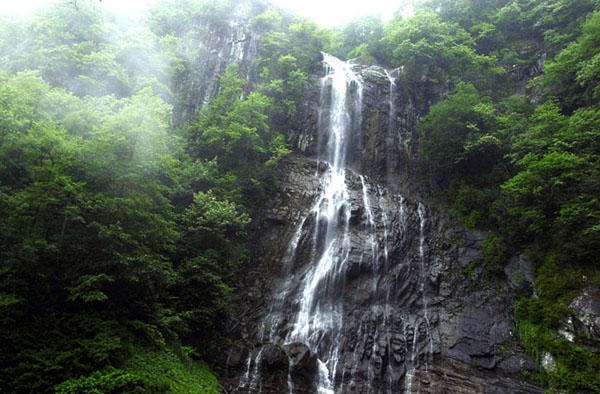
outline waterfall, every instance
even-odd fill
[[[341,393],[356,390],[367,393],[395,393],[401,390],[411,393],[416,389],[424,327],[431,346],[425,284],[426,272],[425,209],[422,204],[410,203],[400,194],[394,193],[352,168],[361,134],[362,80],[353,70],[353,65],[323,53],[324,76],[321,80],[318,114],[318,136],[314,193],[310,209],[300,210],[292,219],[295,227],[281,256],[281,278],[268,303],[266,312],[252,336],[258,345],[249,351],[237,391],[254,393],[264,389],[262,365],[271,353],[264,350],[264,346],[276,344],[284,348],[300,344],[309,350],[314,358],[313,392],[321,394]],[[286,383],[288,394],[302,389],[304,382],[294,380],[294,359],[287,351],[289,363]],[[386,72],[390,85],[390,129],[394,118],[393,97],[394,79]],[[355,297],[362,297],[363,315],[353,315],[352,303]],[[416,272],[415,280],[395,283],[392,278]],[[346,286],[356,286],[360,282],[361,292],[346,294]],[[421,296],[421,307],[413,303],[417,296]],[[404,386],[399,385],[405,373]],[[411,268],[404,272],[404,263]],[[409,218],[418,218],[417,224]]]
[[[319,156],[329,166],[322,179],[322,192],[311,210],[315,218],[313,257],[309,263],[309,270],[302,281],[298,310],[292,330],[286,338],[286,342],[299,342],[307,344],[311,350],[319,356],[318,393],[333,393],[335,382],[335,369],[339,356],[338,337],[341,333],[343,318],[343,308],[340,291],[343,287],[345,268],[350,250],[349,224],[350,220],[350,200],[346,182],[347,173],[346,158],[355,120],[360,115],[353,112],[361,106],[361,83],[348,64],[328,54],[323,54],[326,73],[322,81],[322,108],[329,106],[327,121],[321,120],[321,128],[320,135],[327,141]],[[324,110],[320,109],[320,119],[324,118]],[[323,98],[327,96],[331,97],[328,104]]]
[[[350,250],[350,198],[346,180],[349,171],[346,167],[346,159],[352,136],[359,122],[363,86],[349,64],[323,52],[325,74],[321,82],[321,96],[319,112],[319,148],[317,176],[322,162],[327,168],[321,178],[321,191],[309,214],[314,220],[311,251],[307,269],[300,277],[299,291],[294,293],[297,277],[290,273],[307,217],[302,219],[293,236],[283,260],[283,271],[289,278],[284,282],[271,305],[270,310],[261,325],[259,340],[264,341],[266,326],[269,331],[267,338],[274,343],[304,343],[318,356],[317,393],[334,394],[336,368],[339,358],[343,319],[342,292],[347,261]],[[240,381],[238,389],[255,390],[260,377],[261,349],[255,355],[250,351],[246,364],[246,371]],[[278,329],[284,313],[284,303],[295,296],[293,303],[299,307],[292,319],[292,327],[283,338]],[[370,243],[371,258],[376,254],[376,236],[371,234]],[[369,205],[369,227],[376,228]],[[288,375],[288,389],[291,394],[294,385]]]
[[[419,242],[418,246],[419,260],[419,273],[418,290],[422,305],[421,318],[417,316],[414,321],[413,343],[412,345],[410,363],[409,363],[405,381],[405,393],[409,394],[415,392],[414,386],[414,382],[420,362],[418,358],[419,356],[418,343],[421,326],[424,326],[425,342],[430,346],[426,346],[423,365],[424,369],[423,373],[427,376],[429,364],[429,358],[433,353],[433,343],[431,335],[431,331],[428,308],[428,301],[426,295],[426,285],[427,279],[425,251],[425,229],[427,222],[424,205],[419,201],[417,210],[419,221]],[[420,392],[420,388],[417,386],[416,392]]]

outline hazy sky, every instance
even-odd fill
[[[364,15],[374,15],[386,20],[391,18],[397,9],[409,2],[405,0],[272,0],[272,2],[286,8],[291,9],[304,16],[308,17],[323,26],[332,26],[344,24]]]
[[[323,26],[332,26],[344,24],[360,16],[367,15],[372,15],[387,19],[391,18],[395,10],[411,2],[411,0],[271,0],[273,3],[292,10],[301,15],[308,17]],[[56,1],[68,2],[68,0],[0,0],[0,13],[9,13],[24,14],[45,3]],[[131,14],[157,0],[102,0],[102,6],[114,8],[126,13]]]

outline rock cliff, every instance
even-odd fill
[[[506,279],[494,282],[484,279],[485,264],[482,259],[483,233],[465,231],[437,210],[425,194],[415,163],[418,141],[414,126],[427,109],[417,109],[394,83],[394,74],[379,67],[354,64],[352,68],[361,82],[361,108],[357,126],[350,132],[345,179],[347,190],[349,251],[333,293],[328,284],[322,284],[317,296],[339,298],[334,322],[312,335],[305,343],[288,343],[285,339],[297,338],[295,317],[302,308],[303,284],[311,273],[315,253],[321,253],[313,238],[320,219],[311,210],[322,194],[324,186],[322,180],[329,167],[318,156],[326,138],[320,125],[332,113],[323,100],[322,75],[313,76],[306,88],[304,106],[298,110],[298,121],[289,139],[296,153],[286,160],[279,169],[277,194],[255,224],[250,263],[243,269],[244,277],[240,285],[244,300],[230,329],[236,343],[226,350],[224,382],[229,392],[298,393],[331,392],[376,393],[533,393],[542,391],[523,377],[520,371],[537,369],[535,362],[523,354],[516,332],[512,313],[517,296],[530,291],[532,278],[527,261],[515,255],[506,269]],[[339,326],[339,334],[327,335],[327,329]],[[325,349],[335,349],[334,355],[317,354]],[[320,359],[336,360],[324,366]],[[329,390],[322,382],[326,377]]]
[[[418,169],[418,123],[432,105],[449,93],[443,82],[426,94],[402,87],[403,69],[387,70],[365,58],[346,63],[344,93],[335,101],[336,82],[326,77],[331,69],[308,76],[301,104],[297,107],[291,129],[283,130],[294,153],[279,165],[275,195],[253,224],[248,261],[240,271],[239,304],[227,334],[233,341],[214,362],[223,366],[221,377],[227,392],[298,393],[534,393],[543,391],[523,377],[523,371],[554,367],[552,355],[546,352],[535,362],[523,354],[512,313],[517,299],[532,292],[533,274],[524,256],[513,255],[500,278],[490,278],[482,255],[485,233],[466,231],[438,209],[427,192],[433,187]],[[185,66],[175,82],[175,124],[191,120],[219,91],[219,76],[229,64],[238,64],[240,76],[248,81],[249,90],[259,81],[255,63],[259,55],[260,35],[253,28],[249,16],[262,12],[253,1],[240,0],[227,17],[218,23],[200,19],[194,22],[183,46],[186,50]],[[569,306],[569,316],[561,321],[559,335],[570,341],[585,337],[591,348],[596,348],[600,337],[599,289],[591,286],[578,293]],[[533,60],[529,65],[505,65],[521,93],[525,92],[528,80],[542,71],[547,54],[534,47],[524,47],[520,52]],[[531,92],[530,101],[539,101],[539,92]],[[331,152],[338,145],[344,154]]]
[[[483,392],[514,393],[543,392],[525,381],[519,371],[536,368],[535,363],[522,354],[515,332],[512,312],[515,301],[511,296],[518,287],[527,287],[531,278],[527,263],[518,257],[513,258],[507,270],[508,281],[489,283],[482,280],[483,268],[479,262],[484,235],[471,233],[452,226],[447,217],[426,205],[423,221],[419,215],[419,203],[367,180],[364,185],[371,202],[373,214],[379,219],[387,211],[387,235],[382,225],[372,230],[381,250],[387,236],[388,264],[377,266],[363,264],[365,250],[370,251],[363,199],[363,186],[357,174],[349,177],[352,205],[352,247],[343,290],[345,315],[338,375],[344,375],[342,392],[405,392],[408,372],[412,373],[414,391],[438,393],[479,393]],[[262,387],[263,392],[279,393],[287,390],[288,363],[264,363],[254,370],[256,356],[269,342],[256,341],[264,318],[268,314],[282,280],[283,262],[301,217],[306,215],[318,189],[317,161],[295,154],[282,167],[278,195],[266,209],[255,234],[252,263],[245,271],[245,279],[242,285],[245,300],[233,329],[239,336],[238,344],[230,349],[227,382],[231,388],[237,388],[250,362],[250,375],[260,376],[253,389],[243,387],[236,392],[252,392]],[[302,364],[291,374],[296,392],[314,392],[312,375],[317,367],[308,354]],[[302,275],[302,256],[309,248],[309,231],[304,231],[298,239],[298,260],[293,264],[299,272],[284,275]],[[276,356],[285,361],[301,345],[292,349],[279,348]],[[421,283],[426,288],[423,299],[419,293]],[[422,312],[426,303],[428,308],[426,321]],[[286,305],[292,312],[298,305]],[[419,253],[423,236],[423,256]]]
[[[292,129],[285,133],[294,152],[278,169],[277,193],[254,223],[249,259],[239,284],[240,302],[227,334],[234,340],[215,361],[223,366],[222,379],[226,392],[299,393],[533,393],[542,391],[524,378],[520,371],[537,369],[536,363],[523,354],[514,326],[513,311],[516,298],[531,291],[532,276],[526,260],[514,255],[505,270],[506,278],[498,281],[486,280],[482,251],[485,234],[463,230],[437,209],[428,197],[417,164],[418,140],[416,125],[430,105],[446,95],[443,87],[425,102],[412,98],[397,82],[401,69],[389,70],[359,61],[343,64],[331,59],[345,74],[341,80],[325,77],[330,70],[309,77]],[[187,70],[179,75],[175,91],[177,99],[175,122],[190,120],[219,92],[218,77],[229,64],[239,64],[240,76],[253,82],[260,38],[248,21],[250,2],[242,2],[226,24],[214,24],[195,20],[188,48]],[[324,259],[329,261],[324,272],[318,272]],[[342,182],[331,190],[333,181]]]
[[[254,64],[258,56],[259,35],[250,27],[249,15],[257,14],[260,10],[253,10],[258,6],[249,1],[240,1],[237,7],[233,8],[233,13],[227,16],[227,20],[219,23],[206,19],[199,18],[192,20],[189,27],[190,31],[184,38],[181,44],[184,57],[183,71],[179,72],[173,85],[173,93],[177,100],[175,105],[174,118],[175,123],[181,123],[191,120],[197,116],[202,107],[209,103],[219,92],[219,78],[229,64],[237,64],[240,77],[250,81],[254,76]]]

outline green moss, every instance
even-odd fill
[[[508,260],[509,253],[504,239],[501,235],[494,231],[489,231],[483,243],[483,258],[486,264],[485,267],[485,277],[497,279],[502,278],[504,266]]]
[[[475,269],[481,262],[481,260],[477,259],[470,261],[470,263],[463,269],[463,276],[467,276],[473,278],[477,276]]]
[[[497,353],[498,355],[502,355],[506,350],[506,348],[504,344],[502,344],[498,346]]]

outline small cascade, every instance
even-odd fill
[[[412,342],[410,350],[410,355],[411,355],[409,364],[405,379],[406,394],[411,394],[415,392],[413,387],[416,374],[417,367],[418,345],[418,331],[417,320],[415,319],[413,327],[412,338]],[[411,336],[406,336],[408,344],[408,338]],[[407,347],[407,355],[409,350]]]
[[[228,378],[230,373],[230,362],[233,351],[233,348],[231,348],[229,352],[226,360],[225,369],[225,378]]]
[[[422,305],[422,310],[419,316],[415,316],[412,326],[412,345],[410,351],[410,363],[409,361],[405,381],[405,393],[420,393],[420,386],[415,387],[415,381],[418,370],[421,374],[420,368],[423,367],[422,373],[427,374],[430,358],[433,353],[433,344],[430,325],[428,307],[428,300],[426,296],[426,286],[427,278],[425,254],[425,233],[427,220],[424,205],[419,201],[417,210],[419,221],[419,242],[418,246],[419,258],[419,285],[418,290]],[[426,342],[422,363],[419,357],[419,342]]]
[[[402,228],[402,233],[405,234],[407,230],[406,215],[405,216],[404,201],[404,197],[401,196],[400,205],[400,221]]]
[[[377,191],[380,210],[381,210],[381,219],[383,227],[383,245],[384,271],[389,270],[389,253],[388,238],[389,230],[388,225],[389,221],[386,208],[382,201],[384,194],[383,188],[379,185]],[[388,375],[387,379],[386,392],[388,394],[392,394],[394,390],[394,384],[393,380],[394,374],[394,369],[391,357],[392,341],[391,343],[392,333],[389,328],[386,337],[386,350],[388,359],[386,372]],[[392,326],[393,310],[390,305],[390,297],[393,286],[385,286],[384,326],[388,328]],[[402,196],[401,198],[400,205],[402,210]]]
[[[433,343],[431,335],[431,328],[428,310],[428,300],[425,294],[425,285],[427,281],[426,263],[425,256],[425,228],[427,219],[424,205],[419,201],[418,208],[418,212],[420,224],[419,246],[420,264],[420,289],[423,306],[423,317],[425,325],[427,338],[426,339],[429,345],[429,349],[426,353],[425,362],[425,372],[427,372],[428,366],[429,358],[433,353]]]
[[[395,111],[394,100],[395,86],[396,86],[394,78],[391,75],[389,71],[384,69],[384,72],[390,84],[389,87],[389,94],[388,98],[389,108],[389,114],[388,129],[392,129],[394,127]]]
[[[387,135],[387,143],[389,147],[397,145],[402,146],[405,152],[408,153],[410,149],[410,139],[399,136],[396,135],[397,129],[396,107],[395,106],[394,99],[396,91],[396,84],[395,79],[391,74],[401,72],[403,68],[402,67],[390,71],[384,70],[385,75],[389,82],[389,92],[388,99],[389,111]],[[386,152],[388,159],[392,156],[391,152]]]
[[[398,146],[402,146],[405,151],[408,152],[409,146],[408,147],[409,141],[407,140],[402,141],[398,134],[397,126],[395,101],[394,101],[396,90],[396,82],[392,74],[397,73],[398,69],[389,71],[384,68],[384,73],[389,83],[388,94],[388,103],[389,109],[387,127],[385,140],[386,150],[386,165],[388,178],[394,171],[394,164],[392,161]]]
[[[265,348],[260,348],[254,358],[252,350],[249,353],[246,362],[245,372],[239,382],[238,391],[241,389],[245,389],[249,392],[254,392],[261,383],[260,366],[264,349]],[[259,340],[262,341],[264,340],[265,332],[265,321],[261,325],[259,332]]]
[[[245,388],[248,386],[250,379],[250,374],[252,359],[251,352],[250,352],[246,361],[246,367],[245,372],[242,376],[239,383],[238,390],[241,389]]]
[[[260,368],[262,357],[265,348],[261,348],[258,352],[255,360],[254,361],[254,369],[253,369],[249,387],[249,391],[252,392],[256,391],[257,387],[260,385],[262,386],[261,376],[260,372]]]
[[[291,240],[285,256],[283,263],[283,268],[285,274],[289,273],[294,260],[302,232],[304,225],[306,221],[306,216],[300,222],[300,223],[296,228],[296,230]]]
[[[419,243],[419,249],[421,274],[424,275],[425,263],[424,247],[425,241],[425,227],[426,223],[425,208],[423,204],[420,201],[418,204],[418,212],[420,224],[419,226],[420,230]],[[424,283],[421,283],[421,291],[423,292]]]
[[[378,184],[377,191],[378,204],[381,214],[381,223],[383,227],[383,257],[384,269],[389,268],[389,225],[390,221],[388,217],[387,210],[385,203],[385,193],[383,188]],[[389,286],[386,290],[386,304],[389,302],[390,288]],[[400,211],[402,217],[403,209],[402,204],[403,200],[402,196],[400,196]]]
[[[374,214],[371,205],[369,196],[368,187],[365,181],[365,177],[363,175],[359,175],[362,191],[362,199],[363,207],[365,212],[366,222],[364,226],[367,233],[367,239],[368,249],[364,252],[371,252],[368,256],[371,263],[371,268],[374,274],[373,283],[373,293],[377,292],[377,285],[376,276],[378,266],[379,248],[377,236],[377,227]]]
[[[288,369],[287,382],[288,394],[293,394],[294,386],[292,378],[293,362],[294,361],[290,358],[288,358]]]
[[[317,394],[334,394],[333,384],[330,378],[330,372],[325,363],[320,360],[317,360],[318,366],[318,381]]]

